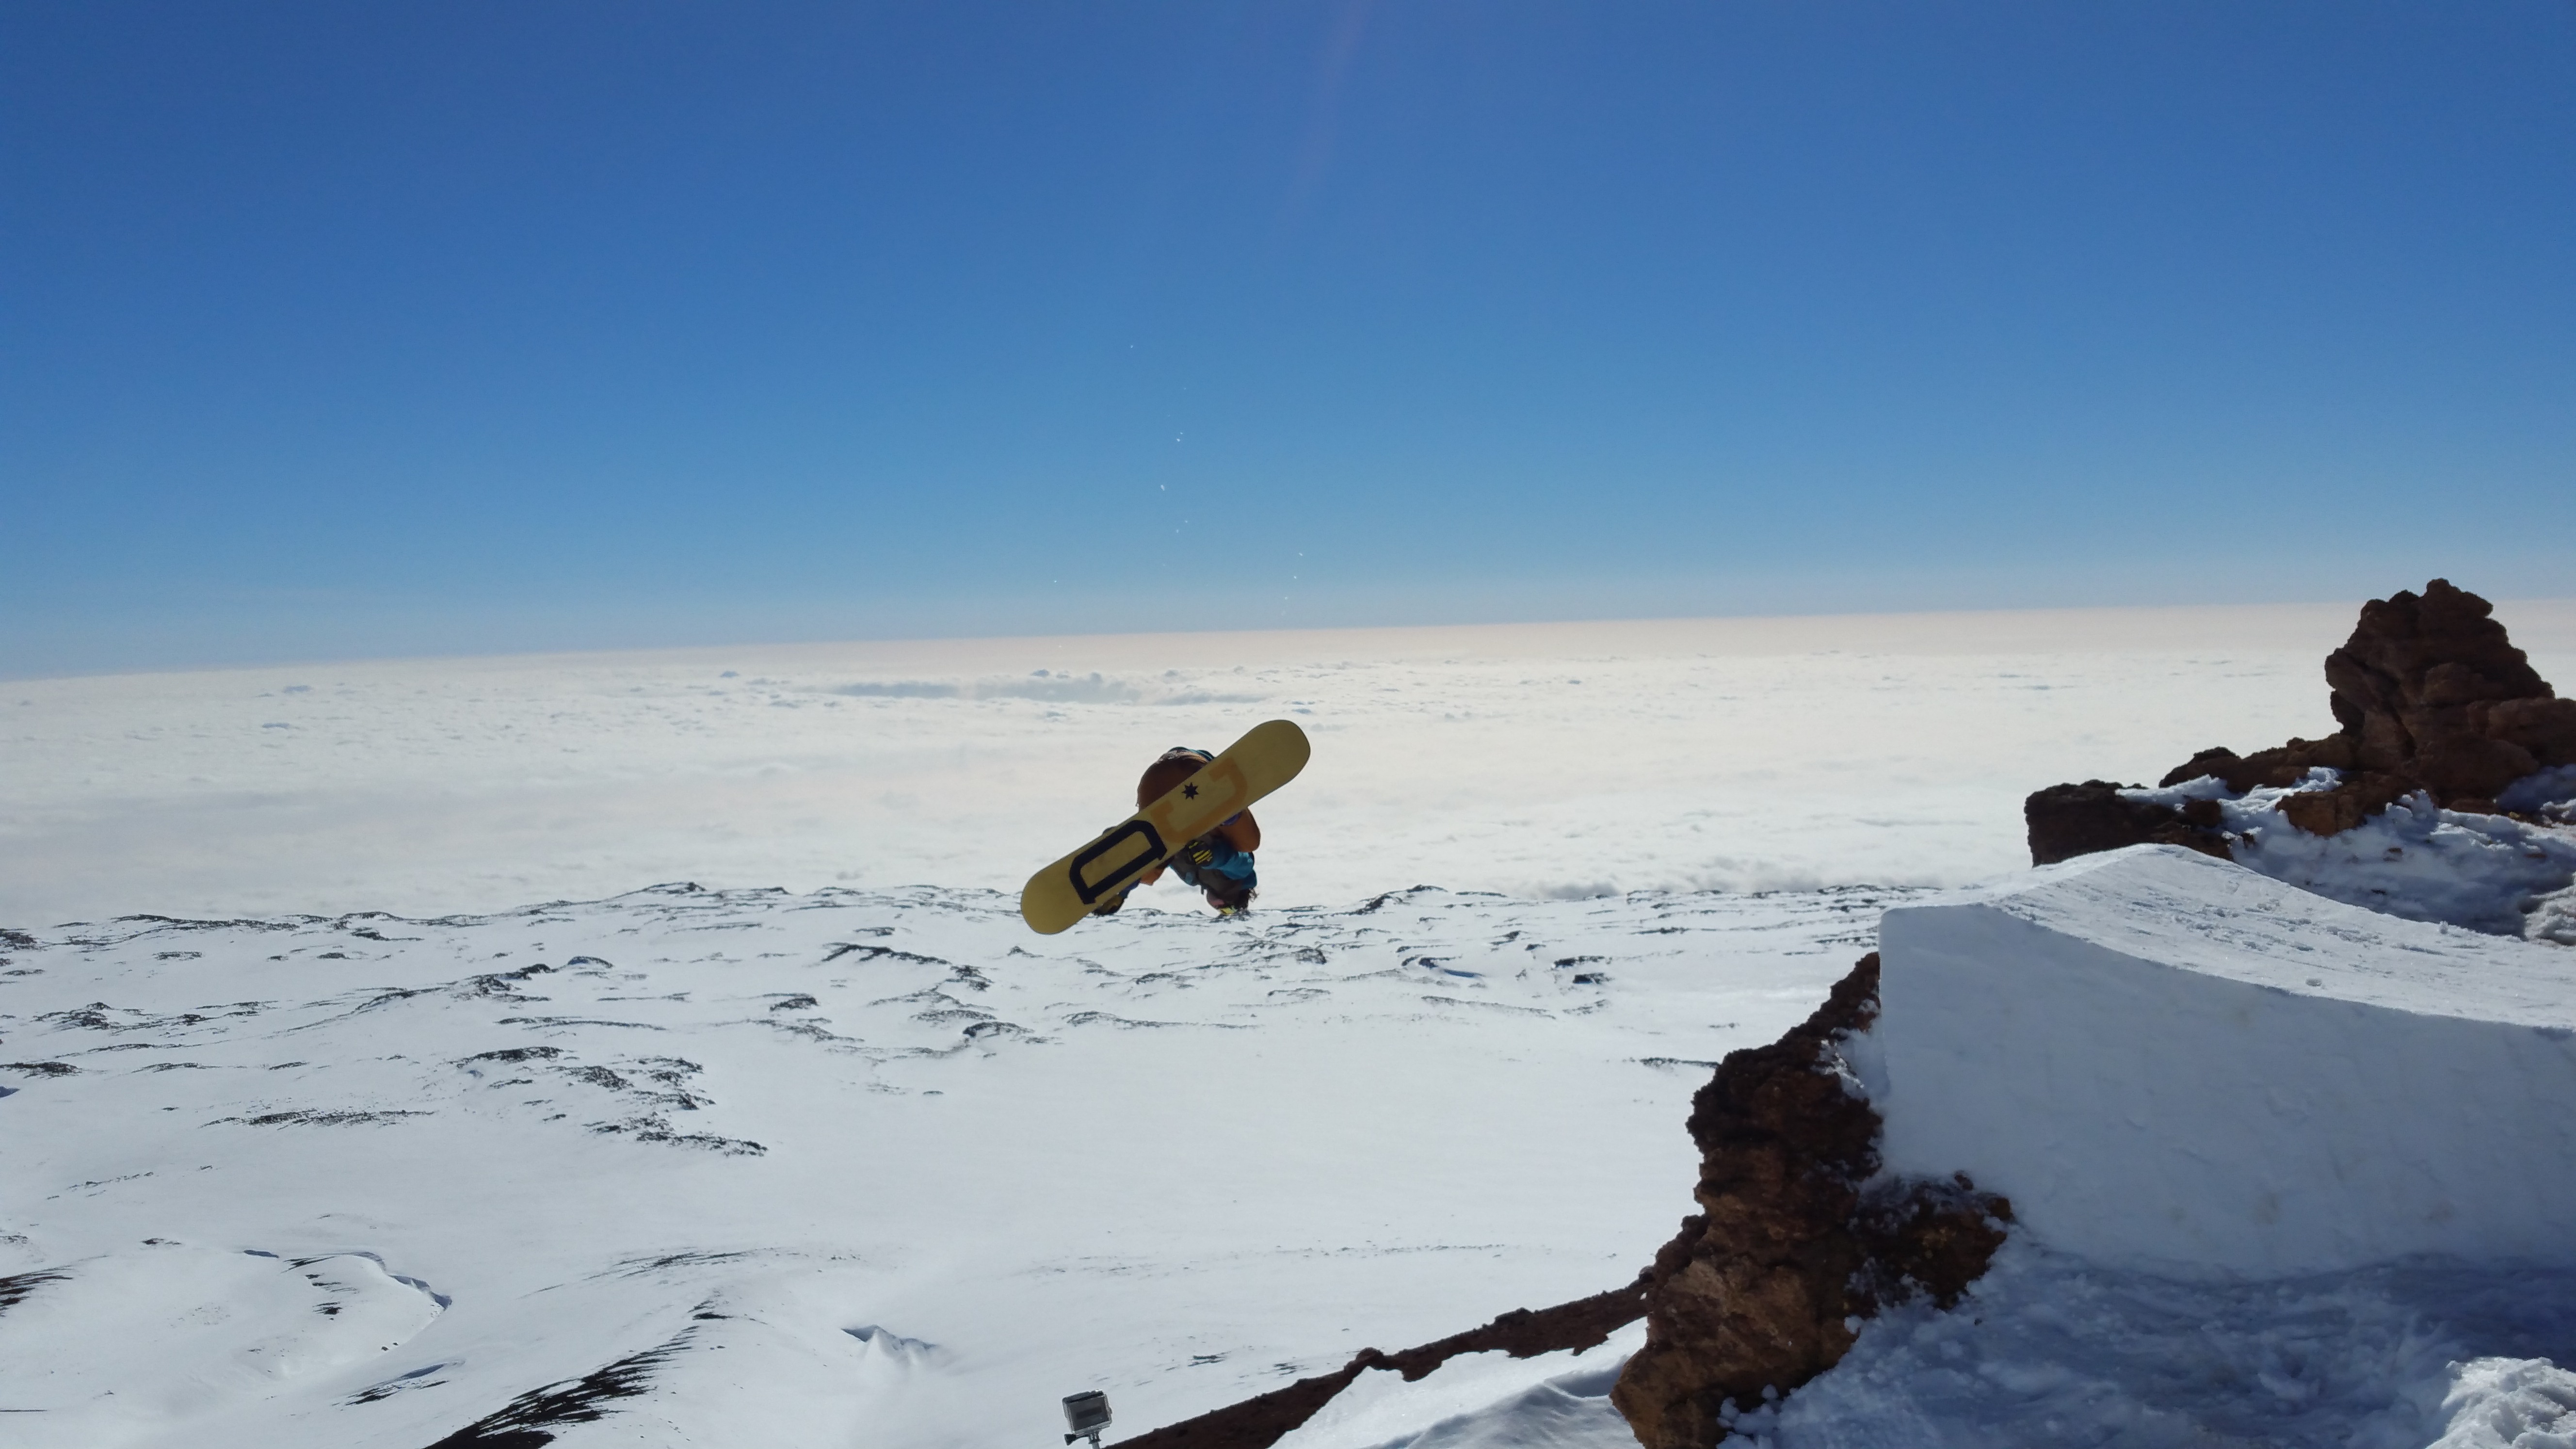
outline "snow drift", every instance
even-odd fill
[[[2428,1253],[2478,1262],[2576,1265],[2576,961],[2560,949],[2363,911],[2176,846],[2140,846],[2049,867],[1995,886],[1888,911],[1881,924],[1883,1016],[1859,1050],[1884,1121],[1887,1170],[1928,1175],[1965,1170],[1983,1187],[2009,1196],[2028,1232],[2056,1249],[2108,1266],[2160,1272],[2277,1275],[2347,1269]]]

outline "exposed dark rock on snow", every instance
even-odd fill
[[[44,1284],[64,1281],[68,1275],[57,1271],[34,1271],[0,1278],[0,1311],[14,1306]]]
[[[1302,1379],[1285,1387],[1122,1441],[1117,1449],[1265,1449],[1300,1426],[1367,1369],[1395,1370],[1409,1381],[1424,1378],[1456,1354],[1501,1350],[1516,1358],[1598,1346],[1616,1330],[1646,1314],[1644,1275],[1635,1284],[1541,1310],[1518,1309],[1504,1314],[1481,1327],[1392,1354],[1366,1348],[1334,1373]]]
[[[430,1112],[407,1110],[344,1110],[328,1111],[292,1110],[252,1116],[216,1119],[206,1124],[210,1126],[234,1123],[251,1126],[317,1125],[322,1126],[382,1125],[410,1118],[431,1116]]]
[[[2436,579],[2420,599],[2406,593],[2366,605],[2353,637],[2325,663],[2335,713],[2363,771],[2393,773],[2419,782],[2444,804],[2490,800],[2512,782],[2543,767],[2576,763],[2576,701],[2558,699],[2494,620],[2489,602]]]
[[[497,1411],[437,1441],[428,1449],[538,1449],[554,1441],[556,1428],[601,1420],[609,1412],[603,1405],[642,1394],[650,1387],[655,1372],[688,1348],[697,1331],[693,1322],[665,1343],[609,1364],[583,1377],[531,1390]]]
[[[1696,1197],[1704,1211],[1687,1219],[1647,1272],[1648,1341],[1627,1365],[1611,1397],[1646,1449],[1700,1449],[1725,1437],[1727,1406],[1754,1407],[1770,1392],[1786,1393],[1838,1362],[1854,1341],[1852,1322],[1923,1291],[1947,1308],[1986,1267],[2012,1215],[2007,1200],[1977,1192],[1964,1176],[1953,1182],[1869,1183],[1879,1168],[1880,1119],[1849,1073],[1840,1049],[1849,1036],[1867,1031],[1877,1016],[1879,957],[1865,956],[1810,1019],[1770,1046],[1731,1053],[1696,1097],[1688,1126],[1704,1157]]]
[[[2292,823],[2314,835],[2335,834],[2419,790],[2452,809],[2489,812],[2506,785],[2544,768],[2576,763],[2576,700],[2558,698],[2495,619],[2489,601],[2435,578],[2420,595],[2408,590],[2365,604],[2350,639],[2326,658],[2324,670],[2339,731],[2320,740],[2299,739],[2243,757],[2224,747],[2206,748],[2164,775],[2160,786],[2216,775],[2234,793],[2295,784],[2320,765],[2342,773],[2336,788],[2291,795],[2279,807]],[[2178,844],[2224,856],[2226,851],[2214,817],[2196,822],[2172,807],[2125,799],[2103,781],[2049,787],[2030,796],[2024,809],[2036,865],[2139,843]]]
[[[2117,849],[2142,842],[2180,845],[2224,858],[2229,854],[2214,802],[2193,802],[2210,806],[2199,821],[2183,809],[2121,796],[2122,785],[2093,779],[2079,784],[2062,784],[2039,790],[2025,800],[2025,818],[2034,864],[2048,864],[2086,854]]]

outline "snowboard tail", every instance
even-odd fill
[[[1255,727],[1207,765],[1119,825],[1032,876],[1021,894],[1021,914],[1032,928],[1043,934],[1059,933],[1119,895],[1180,848],[1293,779],[1305,765],[1312,750],[1303,732],[1293,721],[1273,720]]]

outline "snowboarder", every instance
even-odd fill
[[[1175,851],[1166,864],[1185,881],[1199,889],[1221,917],[1237,915],[1247,910],[1257,885],[1253,853],[1260,845],[1260,829],[1248,807]],[[1216,758],[1203,750],[1174,746],[1157,759],[1141,776],[1137,789],[1138,806],[1142,810]],[[1123,904],[1124,891],[1096,907],[1093,914],[1109,914]],[[1165,866],[1156,866],[1142,876],[1138,884],[1151,884],[1160,879]]]
[[[1088,917],[1117,911],[1124,893],[1172,868],[1203,892],[1222,917],[1246,911],[1257,887],[1252,853],[1260,843],[1260,831],[1248,808],[1297,777],[1311,758],[1311,745],[1295,721],[1275,719],[1261,722],[1216,756],[1181,746],[1167,751],[1140,778],[1137,813],[1032,875],[1020,893],[1023,920],[1041,934],[1058,934]]]

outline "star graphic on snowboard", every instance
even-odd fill
[[[1198,787],[1194,784],[1185,784],[1182,792],[1185,799],[1197,799],[1199,792]]]

